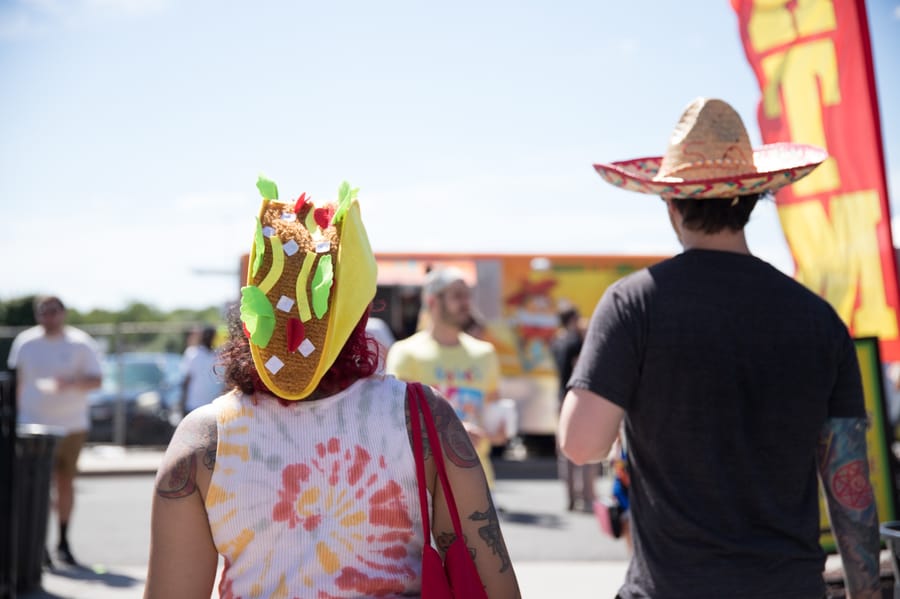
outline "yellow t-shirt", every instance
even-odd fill
[[[439,345],[428,331],[421,331],[405,339],[394,343],[389,350],[386,361],[386,372],[404,381],[419,382],[433,386],[445,396],[454,408],[461,420],[470,422],[479,426],[483,425],[483,412],[487,396],[496,397],[500,374],[499,361],[493,345],[463,333],[459,335],[459,344],[452,346]]]
[[[419,382],[432,386],[445,396],[461,420],[469,422],[483,428],[483,414],[486,401],[496,399],[500,376],[499,360],[493,345],[463,333],[459,335],[459,344],[452,346],[441,346],[428,331],[421,331],[405,339],[394,343],[388,352],[385,368],[386,372],[404,381]],[[493,487],[494,475],[489,456],[491,448],[488,438],[482,438],[481,442],[475,447],[490,487]]]

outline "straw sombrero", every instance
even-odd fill
[[[671,198],[726,198],[774,191],[807,175],[828,157],[827,152],[819,147],[792,143],[772,143],[753,150],[745,128],[737,112],[728,103],[717,99],[697,98],[687,107],[672,134],[665,156],[643,158],[593,165],[601,177],[612,184],[629,190]]]
[[[283,399],[298,400],[309,396],[332,365],[375,295],[376,289],[376,263],[361,218],[356,191],[345,181],[339,188],[337,202],[314,204],[304,193],[295,201],[279,201],[277,187],[273,182],[261,177],[257,185],[263,197],[248,265],[248,284],[241,289],[241,317],[258,374],[269,390]]]

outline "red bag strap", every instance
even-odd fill
[[[410,391],[412,386],[408,384],[406,390],[406,396],[412,433],[413,446],[421,514],[423,525],[423,532],[426,538],[430,538],[431,531],[427,498],[427,486],[425,478],[424,456],[421,425],[419,419],[419,412],[418,403]]]
[[[453,525],[456,537],[462,539],[462,528],[457,508],[450,484],[447,476],[440,439],[435,426],[432,413],[424,394],[422,383],[414,383],[406,387],[408,391],[412,386],[412,399],[419,407],[424,418],[430,446],[433,454],[436,467]],[[416,430],[420,428],[417,421],[413,429],[413,435],[415,440]],[[421,437],[419,442],[418,455],[422,456]],[[420,498],[424,496],[420,484]],[[423,465],[423,480],[424,478],[424,463]],[[423,504],[426,510],[428,504]]]

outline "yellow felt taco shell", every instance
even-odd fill
[[[344,218],[335,273],[335,284],[332,290],[332,301],[329,309],[330,319],[321,359],[311,381],[301,397],[309,395],[317,386],[322,377],[332,365],[376,293],[377,265],[362,221],[358,202],[354,200]]]
[[[265,385],[280,397],[290,400],[300,400],[310,395],[316,388],[324,375],[332,365],[364,312],[375,295],[377,267],[361,218],[358,202],[354,200],[341,222],[339,236],[335,226],[323,231],[337,246],[336,254],[332,249],[334,278],[330,292],[328,310],[322,319],[312,319],[304,323],[308,338],[315,339],[316,351],[306,359],[295,353],[286,356],[277,349],[285,344],[283,332],[287,316],[277,311],[275,331],[269,345],[263,349],[251,342],[251,351],[256,368]],[[292,236],[300,235],[299,243],[302,250],[293,259],[285,261],[284,272],[277,286],[265,293],[273,306],[283,291],[289,291],[300,270],[303,257],[312,243],[304,227],[291,227]],[[274,376],[266,369],[265,363],[273,354],[285,358],[285,367]],[[259,216],[262,223],[279,227],[281,223],[266,216],[268,203],[264,202]],[[303,291],[305,297],[295,299],[311,304],[311,271]],[[248,281],[258,282],[267,269],[261,268],[256,278],[248,276]],[[255,245],[251,252],[249,266],[251,270],[255,256]],[[264,264],[271,265],[272,259],[268,255],[264,257]]]

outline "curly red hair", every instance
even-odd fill
[[[323,376],[312,396],[325,396],[332,395],[346,388],[356,381],[374,374],[379,362],[379,347],[375,339],[366,333],[366,326],[371,308],[367,308],[330,368]],[[249,341],[244,332],[238,310],[234,308],[229,316],[229,340],[220,351],[220,364],[226,384],[250,396],[259,391],[277,397],[264,383],[258,373],[252,358]],[[279,397],[279,401],[286,405],[295,403]]]

